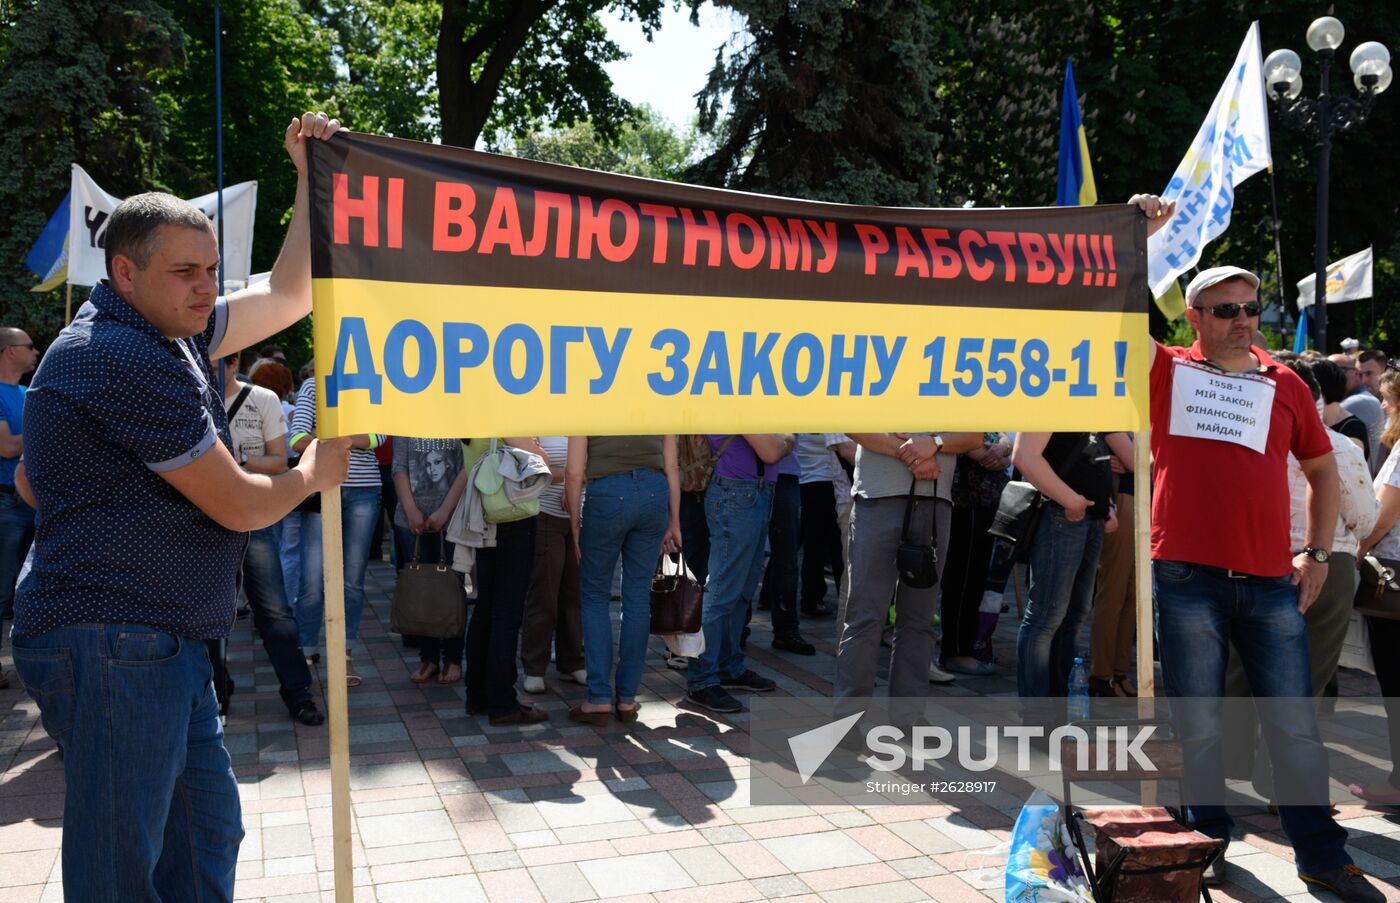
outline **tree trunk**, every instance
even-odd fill
[[[489,117],[502,81],[511,64],[526,42],[531,29],[557,4],[558,0],[520,0],[499,18],[482,24],[471,34],[466,33],[467,6],[474,0],[444,0],[437,50],[437,77],[439,92],[441,139],[444,144],[468,148],[474,147]],[[484,63],[476,80],[472,79],[473,64],[482,59]]]

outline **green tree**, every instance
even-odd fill
[[[736,52],[720,51],[702,96],[701,131],[714,136],[715,149],[691,169],[690,178],[701,183],[825,200],[896,205],[926,205],[938,198],[941,107],[934,91],[945,70],[939,60],[948,32],[940,11],[932,4],[876,0],[856,5],[845,0],[811,0],[796,4],[774,0],[718,0],[718,5],[743,15],[748,31]]]
[[[663,0],[443,0],[436,59],[441,135],[444,143],[471,148],[482,135],[522,135],[546,123],[562,128],[587,119],[602,139],[610,141],[632,114],[632,105],[614,94],[604,64],[624,58],[619,46],[609,38],[597,13],[609,7],[638,20],[648,36],[659,26]]]
[[[62,293],[30,294],[35,278],[23,270],[23,257],[70,185],[70,165],[76,162],[98,175],[106,189],[122,195],[160,184],[160,168],[168,126],[156,89],[161,80],[184,65],[185,36],[166,8],[153,0],[37,0],[17,5],[0,60],[0,206],[8,212],[0,221],[0,322],[25,328],[44,342],[62,326]]]
[[[659,112],[646,105],[639,108],[637,121],[622,125],[615,143],[601,141],[591,122],[579,122],[566,129],[533,132],[516,142],[513,152],[521,157],[622,174],[675,181],[683,176],[695,144],[694,132],[678,133]]]
[[[360,131],[426,141],[439,137],[436,61],[438,32],[442,16],[441,0],[315,0],[308,5],[315,19],[334,34],[334,62],[341,72],[336,89],[337,106],[348,124]]]

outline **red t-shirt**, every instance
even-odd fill
[[[1231,440],[1172,435],[1173,381],[1178,360],[1205,363],[1198,342],[1189,348],[1157,346],[1150,376],[1151,444],[1154,460],[1154,491],[1152,505],[1152,557],[1221,567],[1259,576],[1282,576],[1291,572],[1289,491],[1287,481],[1287,455],[1290,450],[1301,462],[1332,453],[1331,444],[1306,384],[1289,369],[1278,364],[1260,347],[1251,349],[1261,363],[1256,373],[1275,381],[1272,409],[1263,453]]]

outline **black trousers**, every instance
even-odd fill
[[[1369,642],[1387,717],[1392,768],[1389,780],[1392,786],[1400,787],[1400,657],[1396,654],[1400,647],[1400,620],[1367,616]]]
[[[683,556],[688,567],[702,587],[707,581],[710,544],[710,534],[705,511],[704,492],[683,492],[679,514],[682,537]]]
[[[780,476],[775,487],[773,506],[769,523],[768,536],[770,555],[763,577],[760,598],[770,608],[774,636],[792,635],[799,631],[798,599],[799,547],[801,532],[801,495],[797,475],[785,474]]]
[[[833,485],[831,481],[808,482],[800,485],[801,559],[801,585],[800,594],[801,608],[805,611],[821,606],[826,594],[825,568],[830,564],[838,589],[844,572],[844,560]]]
[[[496,547],[479,549],[475,563],[477,599],[473,606],[466,636],[466,679],[468,712],[486,711],[490,716],[508,715],[519,706],[515,690],[517,675],[517,654],[524,607],[533,568],[536,525],[532,517],[523,520],[497,526]]]
[[[946,561],[942,563],[941,579],[942,659],[973,656],[978,624],[980,603],[986,588],[994,540],[988,532],[996,512],[995,507],[975,508],[954,505],[952,509],[951,528]]]

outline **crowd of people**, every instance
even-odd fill
[[[317,440],[316,380],[303,370],[299,387],[279,348],[239,353],[310,312],[309,265],[302,250],[284,250],[266,285],[216,298],[217,247],[203,214],[166,194],[129,198],[109,220],[108,278],[47,353],[28,393],[21,383],[40,355],[23,331],[0,329],[0,602],[14,606],[13,654],[20,677],[65,753],[64,888],[80,899],[229,899],[242,822],[218,713],[218,641],[228,633],[240,585],[292,719],[312,726],[324,720],[311,691],[325,612],[319,501],[325,492],[341,492],[346,637],[353,651],[364,609],[367,562],[388,553],[398,568],[443,563],[461,576],[447,604],[467,611],[460,634],[402,637],[419,652],[413,682],[465,683],[466,710],[497,724],[530,724],[550,717],[530,700],[553,676],[587,688],[567,717],[583,724],[636,721],[651,625],[649,593],[659,557],[677,552],[705,591],[700,621],[703,652],[666,661],[686,673],[686,703],[718,713],[743,711],[741,695],[776,689],[746,658],[752,618],[768,613],[775,651],[815,655],[803,625],[835,619],[836,698],[873,696],[888,644],[888,695],[920,698],[935,684],[998,673],[991,633],[1016,596],[1005,591],[1013,564],[1025,561],[1029,580],[1015,647],[1016,686],[1023,697],[1065,697],[1076,657],[1090,662],[1093,693],[1132,697],[1134,448],[1127,433],[952,432],[429,438],[372,434]],[[1163,680],[1169,696],[1224,696],[1232,647],[1247,686],[1259,695],[1313,695],[1333,685],[1361,555],[1400,559],[1400,375],[1376,349],[1326,356],[1271,354],[1258,338],[1258,277],[1235,267],[1203,270],[1187,289],[1188,317],[1200,340],[1189,348],[1152,347],[1153,579]],[[1191,432],[1172,418],[1173,389],[1203,375],[1267,383],[1262,431],[1234,442]],[[1303,879],[1352,900],[1381,899],[1344,850],[1346,835],[1324,806],[1279,807]],[[1326,781],[1325,754],[1312,721],[1264,726],[1276,769],[1301,781]],[[300,176],[287,248],[306,246],[305,143],[334,135],[335,121],[310,113],[288,126],[286,145]],[[1038,490],[1041,512],[1032,534],[1014,545],[988,532],[1013,476]],[[1400,699],[1395,621],[1373,619],[1370,634],[1382,689]],[[1228,841],[1231,821],[1222,806],[1194,806],[1188,816],[1199,830]],[[1214,761],[1219,737],[1185,728],[1182,739],[1194,761]],[[902,559],[910,540],[935,549],[936,580]],[[1152,195],[1132,199],[1157,229],[1173,210]],[[1400,778],[1356,792],[1379,803],[1400,803]],[[1206,766],[1193,776],[1206,799],[1220,771]],[[190,843],[161,843],[168,831],[189,832]]]

